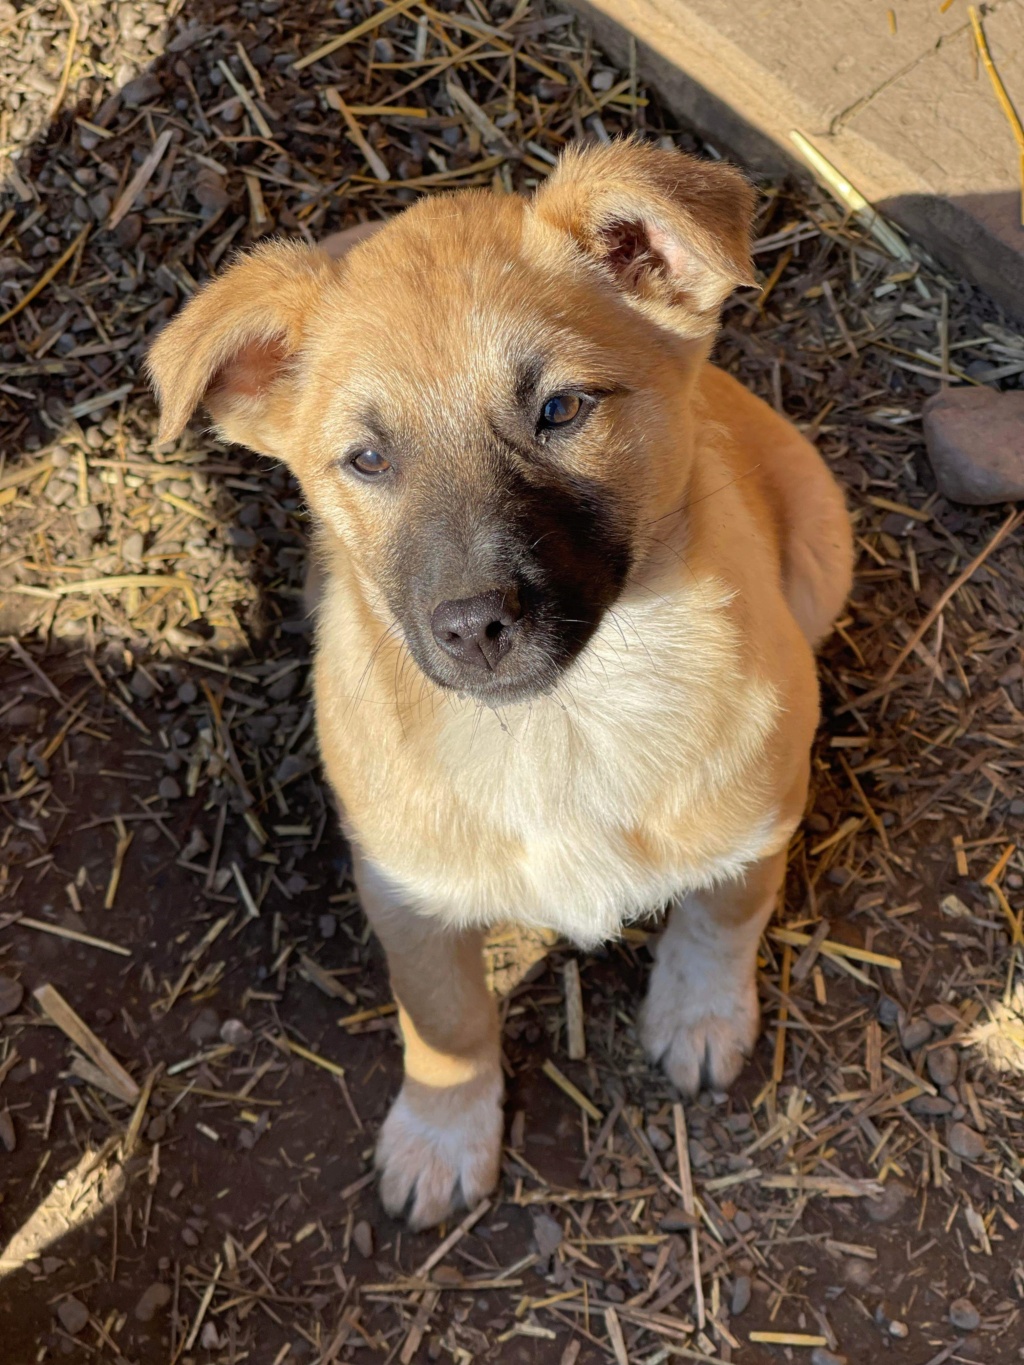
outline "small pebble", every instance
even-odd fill
[[[960,1298],[951,1303],[949,1309],[949,1319],[952,1325],[960,1330],[968,1332],[976,1330],[980,1324],[981,1319],[979,1313],[970,1300],[966,1298]]]
[[[946,1115],[953,1111],[955,1105],[949,1100],[941,1096],[934,1096],[922,1093],[911,1100],[908,1106],[909,1110],[915,1114],[934,1117]]]
[[[137,244],[142,234],[143,224],[142,215],[135,213],[130,213],[119,222],[115,230],[115,236],[120,246],[126,250],[132,250]]]
[[[125,536],[121,546],[121,553],[124,560],[133,565],[141,563],[144,550],[144,538],[142,534],[136,531]]]
[[[78,508],[75,513],[75,520],[80,530],[89,534],[94,534],[102,528],[102,516],[98,508],[90,504],[84,507]]]
[[[171,1291],[170,1286],[157,1282],[150,1285],[143,1293],[139,1299],[134,1310],[134,1315],[137,1320],[144,1323],[150,1322],[159,1310],[169,1304],[171,1297]]]
[[[0,1112],[0,1144],[8,1154],[13,1152],[18,1144],[12,1116],[7,1108]]]
[[[145,73],[127,82],[121,89],[121,99],[128,108],[135,108],[156,98],[162,93],[162,84],[160,78],[154,73]]]
[[[664,1215],[659,1222],[659,1231],[666,1233],[675,1233],[687,1231],[696,1225],[698,1220],[695,1215],[688,1214],[681,1208]]]
[[[889,996],[881,996],[877,1006],[877,1017],[884,1027],[892,1027],[898,1023],[903,1012],[898,1002]]]
[[[373,1231],[370,1224],[364,1219],[355,1224],[352,1230],[352,1241],[360,1255],[366,1258],[372,1257],[374,1250],[374,1242]]]
[[[946,1003],[933,1003],[925,1009],[925,1016],[934,1027],[946,1030],[951,1029],[961,1022],[960,1012],[951,1005]]]
[[[834,1353],[826,1348],[819,1346],[812,1351],[810,1358],[810,1365],[848,1365],[848,1358]]]
[[[0,972],[0,1018],[16,1011],[21,1004],[24,996],[24,989],[20,982]]]
[[[193,1043],[201,1045],[208,1043],[219,1037],[221,1024],[218,1014],[211,1007],[206,1007],[199,1011],[189,1029],[189,1038]]]
[[[252,1041],[253,1033],[242,1021],[233,1018],[225,1021],[221,1026],[220,1035],[222,1041],[234,1047],[243,1047]]]
[[[648,1140],[655,1151],[663,1152],[672,1149],[673,1141],[665,1130],[654,1125],[647,1125],[646,1132]]]
[[[155,694],[155,687],[152,681],[146,673],[139,669],[134,672],[129,682],[129,687],[132,693],[141,700],[150,700]]]
[[[753,1220],[746,1211],[741,1209],[736,1214],[733,1220],[733,1224],[737,1231],[742,1235],[750,1232],[753,1226]]]
[[[186,705],[190,705],[196,701],[198,696],[198,689],[193,681],[187,680],[180,685],[177,690],[177,694],[179,701]]]
[[[955,1050],[949,1046],[930,1051],[927,1055],[926,1063],[928,1074],[933,1083],[940,1088],[955,1084],[959,1073],[959,1059]]]
[[[161,1115],[156,1115],[149,1121],[146,1131],[146,1139],[151,1143],[155,1143],[161,1141],[165,1135],[167,1130],[167,1120],[165,1116]]]
[[[752,1297],[752,1282],[750,1276],[740,1275],[735,1280],[730,1303],[730,1311],[733,1316],[740,1316],[749,1305]]]
[[[64,1330],[74,1337],[79,1334],[89,1322],[89,1312],[85,1305],[75,1297],[71,1296],[63,1300],[57,1307],[57,1316]]]
[[[165,776],[160,781],[158,785],[158,795],[165,800],[174,800],[179,799],[182,793],[180,785],[174,777],[170,776]]]
[[[879,1199],[868,1199],[864,1201],[864,1206],[870,1220],[877,1223],[889,1222],[900,1213],[908,1197],[909,1189],[899,1181],[889,1181],[884,1188],[883,1193]]]
[[[563,1237],[562,1226],[548,1214],[538,1214],[533,1219],[533,1231],[539,1254],[543,1257],[552,1256],[562,1243]]]
[[[199,1236],[192,1227],[185,1225],[181,1231],[181,1239],[188,1246],[193,1248],[199,1246]]]
[[[907,1052],[914,1052],[930,1040],[932,1035],[932,1026],[924,1017],[908,1020],[900,1032],[900,1039]]]
[[[949,1149],[962,1159],[973,1162],[979,1161],[986,1151],[986,1144],[984,1138],[973,1128],[961,1121],[953,1124],[950,1130],[948,1141]]]
[[[890,1336],[899,1339],[905,1339],[909,1334],[909,1329],[906,1323],[899,1320],[891,1320],[887,1325],[886,1330]]]
[[[332,914],[324,914],[318,917],[318,925],[321,938],[325,939],[332,939],[335,935],[337,931],[337,918]]]

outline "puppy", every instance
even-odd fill
[[[683,1093],[732,1082],[757,1038],[756,949],[784,879],[787,845],[804,809],[818,698],[812,648],[830,629],[851,583],[851,533],[842,495],[816,451],[789,423],[708,361],[724,298],[753,279],[749,243],[754,192],[736,170],[632,141],[569,151],[531,199],[472,190],[421,200],[335,261],[321,250],[283,242],[260,246],[203,289],[157,339],[149,362],[162,407],[161,441],[175,438],[201,403],[223,437],[288,462],[321,528],[315,692],[322,759],[341,808],[363,906],[386,951],[404,1041],[405,1079],[379,1136],[383,1204],[421,1228],[484,1196],[499,1175],[503,1092],[497,1012],[485,984],[480,942],[486,925],[510,919],[549,927],[586,948],[670,904],[640,1022],[644,1045]]]

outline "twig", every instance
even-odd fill
[[[48,983],[34,990],[33,996],[40,1008],[91,1060],[107,1077],[112,1090],[128,1103],[135,1103],[140,1094],[140,1087],[55,988]]]
[[[967,8],[973,30],[978,52],[985,67],[998,101],[1009,124],[1017,144],[1021,179],[1021,221],[1024,225],[1024,128],[1000,76],[990,52],[983,26],[976,7],[972,5]]]
[[[883,683],[890,683],[915,646],[919,643],[952,598],[1002,542],[1010,534],[1024,521],[1024,512],[1015,510],[1007,518],[984,548],[943,592],[883,676]]]
[[[63,68],[57,91],[50,108],[49,114],[50,120],[55,119],[63,103],[70,77],[74,54],[80,29],[80,18],[69,0],[59,0],[70,18],[71,24]]]
[[[80,231],[74,240],[54,264],[39,279],[14,306],[0,317],[0,326],[6,324],[39,295],[56,276],[84,242],[92,226],[87,224]]]

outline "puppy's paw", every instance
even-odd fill
[[[685,1095],[695,1095],[703,1085],[719,1091],[734,1082],[752,1051],[760,1030],[760,1016],[755,977],[751,976],[741,984],[730,980],[690,980],[671,952],[662,952],[655,963],[640,1020],[640,1031],[643,1047],[653,1062],[660,1063],[675,1086]]]
[[[500,1071],[449,1088],[434,1088],[407,1078],[381,1129],[374,1160],[381,1175],[381,1199],[387,1211],[396,1218],[406,1212],[409,1226],[417,1231],[442,1221],[461,1205],[472,1207],[494,1188],[499,1174],[503,1125],[502,1102],[503,1088]]]

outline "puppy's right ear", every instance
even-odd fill
[[[338,267],[320,250],[296,243],[266,243],[234,263],[222,276],[205,286],[158,336],[146,363],[162,409],[158,437],[161,442],[177,438],[200,403],[209,409],[219,433],[226,439],[279,458],[285,457],[296,393],[295,361],[301,350],[309,322],[323,300],[324,291],[337,276]]]

